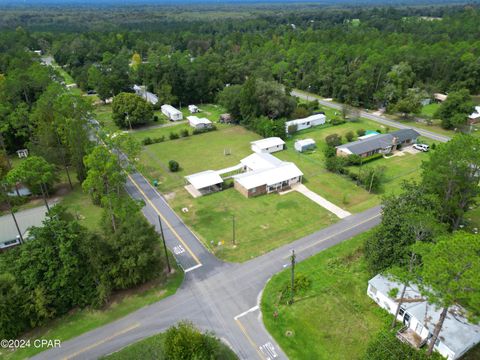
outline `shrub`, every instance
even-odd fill
[[[154,122],[158,122],[159,120],[159,119],[158,115],[154,115],[153,120]]]
[[[157,138],[154,138],[153,141],[154,143],[158,143],[166,141],[165,140],[165,136],[163,135]]]
[[[376,129],[376,132],[381,133],[382,133],[382,130],[380,129]]]
[[[353,154],[352,154],[347,157],[347,165],[360,165],[362,163],[362,159],[359,155]]]
[[[430,150],[435,150],[436,148],[436,143],[432,143],[430,147],[432,149]]]
[[[232,188],[234,185],[234,180],[232,179],[228,179],[224,181],[223,186],[224,189]]]
[[[180,136],[183,137],[187,137],[189,136],[189,132],[188,129],[182,129],[180,132]]]
[[[170,140],[174,140],[179,138],[179,137],[178,133],[171,132],[169,135]]]
[[[354,133],[352,131],[348,131],[345,135],[346,140],[349,142],[351,142],[354,138]]]
[[[346,122],[346,121],[337,117],[334,117],[333,119],[332,117],[331,124],[335,126],[338,125],[345,124]]]
[[[327,170],[336,173],[340,173],[341,169],[343,169],[345,165],[345,158],[341,157],[334,156],[326,159],[325,164]]]
[[[336,155],[336,149],[333,147],[327,146],[324,150],[324,154],[325,158],[329,158],[337,156]]]
[[[366,132],[365,131],[364,129],[359,129],[356,131],[358,136],[364,136]]]
[[[325,140],[328,146],[333,147],[339,146],[342,143],[341,138],[338,134],[331,134],[326,137]]]
[[[149,145],[153,143],[153,140],[149,137],[147,137],[143,139],[142,142],[143,145]]]
[[[168,164],[169,168],[169,169],[171,172],[175,172],[179,171],[180,167],[178,162],[174,160],[170,160]]]

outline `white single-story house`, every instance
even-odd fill
[[[306,139],[297,140],[295,141],[294,146],[295,150],[299,152],[303,152],[309,150],[314,149],[316,148],[316,144],[314,140],[310,138]]]
[[[161,110],[164,115],[171,121],[178,121],[183,119],[183,115],[182,112],[170,105],[166,104],[165,104],[161,106]]]
[[[468,118],[470,124],[471,123],[476,123],[480,121],[480,106],[475,106],[475,110],[470,114]]]
[[[401,308],[397,319],[405,325],[398,332],[396,337],[418,349],[427,344],[433,335],[434,328],[440,317],[441,310],[428,302],[420,293],[417,286],[413,285],[407,287]],[[466,310],[459,306],[455,306],[450,309],[445,320],[441,331],[435,344],[434,349],[449,360],[459,359],[470,349],[480,342],[480,325],[471,323],[464,317]],[[375,301],[382,308],[395,315],[398,305],[403,287],[401,283],[394,281],[387,277],[380,274],[368,281],[367,295]]]
[[[251,150],[257,153],[271,153],[283,150],[285,145],[285,143],[281,138],[277,137],[269,137],[271,138],[267,138],[251,142]]]
[[[196,129],[203,129],[212,127],[212,122],[206,118],[199,118],[196,116],[189,116],[187,117],[190,126]]]
[[[194,113],[195,113],[199,112],[199,108],[195,105],[188,105],[188,108],[189,112],[193,114]]]
[[[435,100],[439,102],[443,102],[447,99],[448,95],[447,94],[439,93],[434,93],[433,96]]]
[[[292,132],[303,130],[312,127],[320,125],[325,124],[326,120],[326,116],[323,114],[315,114],[305,118],[288,121],[285,124],[287,134],[294,133]]]
[[[154,94],[150,92],[147,91],[145,86],[134,85],[133,88],[136,94],[137,95],[145,99],[145,100],[153,105],[156,105],[158,102],[158,97]]]
[[[261,170],[274,168],[282,164],[282,160],[279,159],[272,155],[268,153],[252,153],[252,154],[240,160],[240,164],[242,165],[242,171],[244,172]]]
[[[199,196],[207,194],[218,191],[222,189],[223,180],[217,171],[211,170],[204,171],[184,177],[189,185],[186,186],[191,186],[190,193],[192,189],[194,193],[196,192]]]

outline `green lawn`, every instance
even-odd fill
[[[431,103],[422,107],[420,115],[421,117],[433,119],[436,112],[440,107],[440,103]]]
[[[57,339],[64,341],[73,338],[91,330],[104,325],[125,316],[130,313],[173,294],[174,294],[183,281],[183,272],[176,266],[175,271],[167,280],[162,282],[156,281],[141,286],[137,289],[131,289],[114,295],[109,305],[104,309],[97,310],[91,309],[86,309],[73,311],[69,314],[53,321],[46,326],[38,329],[25,337],[33,340],[38,338],[49,339]],[[0,349],[0,357],[7,360],[20,359],[24,359],[41,352],[41,349],[31,347],[12,352],[8,352]]]
[[[186,123],[182,123],[178,124],[174,123],[168,123],[167,122],[168,126],[162,127],[156,127],[141,129],[136,130],[131,133],[133,137],[140,141],[148,137],[152,139],[158,138],[164,136],[165,140],[169,140],[169,133],[175,133],[179,134],[181,130],[187,129],[191,135],[193,129]]]
[[[61,204],[67,207],[72,214],[79,220],[80,224],[91,230],[96,231],[100,229],[100,221],[102,214],[102,208],[93,204],[89,195],[84,193],[80,185],[76,184],[73,191],[70,192],[63,197],[61,201]]]
[[[279,304],[280,290],[290,282],[290,270],[286,270],[274,276],[267,285],[263,293],[261,307],[266,328],[279,344],[290,359],[329,359],[359,359],[363,354],[370,339],[390,321],[389,315],[374,303],[366,294],[367,284],[370,276],[367,272],[362,250],[364,242],[372,232],[366,232],[332,248],[326,250],[298,264],[296,268],[296,276],[305,275],[311,282],[310,288],[296,297],[292,306]],[[278,318],[272,315],[278,310]]]
[[[230,189],[194,199],[183,189],[176,191],[175,197],[170,201],[174,209],[190,227],[194,229],[204,243],[208,247],[220,258],[227,261],[240,262],[263,254],[329,225],[338,220],[335,216],[302,195],[294,192],[283,195],[271,194],[248,199],[231,187]],[[235,216],[235,229],[236,247],[232,244],[233,230],[233,216]],[[181,208],[189,208],[187,213],[182,212]]]

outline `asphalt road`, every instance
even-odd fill
[[[350,216],[324,229],[242,264],[224,263],[212,255],[183,223],[163,198],[146,180],[141,174],[135,173],[128,178],[126,187],[131,196],[145,201],[143,212],[147,219],[159,229],[158,216],[161,215],[167,244],[174,253],[177,261],[186,271],[185,281],[175,295],[138,310],[121,319],[62,343],[61,347],[40,353],[33,359],[93,359],[116,351],[138,340],[161,332],[181,320],[190,320],[202,329],[212,331],[233,349],[241,359],[288,359],[263,326],[261,316],[273,316],[273,314],[261,314],[258,307],[261,293],[270,277],[289,266],[290,249],[295,249],[299,262],[327,248],[350,238],[371,228],[380,222],[380,208],[376,207],[361,213]]]
[[[386,126],[393,127],[400,129],[410,128],[415,130],[423,136],[439,142],[448,142],[451,138],[447,136],[413,126],[409,124],[404,124],[397,121],[392,120],[382,116],[374,115],[365,111],[361,111],[360,116],[384,125]],[[342,106],[341,104],[330,101],[319,99],[315,96],[306,94],[297,90],[293,90],[290,95],[306,100],[317,100],[321,105],[332,108],[337,110],[341,110]]]

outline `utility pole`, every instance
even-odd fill
[[[235,216],[233,213],[232,218],[232,240],[233,246],[236,246],[235,231]]]
[[[158,214],[158,218],[160,229],[162,239],[165,253],[166,261],[167,263],[168,273],[171,273],[171,268],[169,260],[167,248],[164,235],[162,221],[161,222],[161,218]]]
[[[7,189],[4,184],[3,187],[5,193],[6,199],[9,209],[17,230],[19,239],[20,239],[20,243],[23,244],[24,242],[24,240],[20,229],[16,218],[11,204],[7,190]]]
[[[372,187],[375,174],[375,170],[373,170],[372,175],[372,177],[370,182],[369,191],[368,189],[369,193],[371,193],[371,189]]]
[[[291,297],[289,303],[290,305],[294,303],[294,286],[295,274],[294,276],[295,270],[295,265],[296,257],[295,252],[292,248],[291,263]]]

